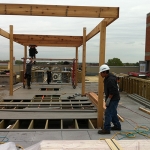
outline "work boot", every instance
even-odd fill
[[[110,128],[112,129],[110,130],[116,130],[121,131],[121,127],[114,126]]]
[[[101,129],[103,130],[98,130],[98,134],[110,134],[110,131],[109,130]]]
[[[31,89],[31,87],[28,87],[28,89]]]

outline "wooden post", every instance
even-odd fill
[[[26,61],[27,55],[27,46],[24,46],[24,57]]]
[[[78,47],[76,47],[76,58],[75,71],[75,76],[76,76],[75,80],[75,84],[77,87],[78,77],[78,70],[77,72],[78,64]]]
[[[24,80],[25,68],[27,56],[27,46],[24,46],[24,56],[23,63],[23,67],[22,78],[23,76],[22,81],[24,85]]]
[[[83,48],[82,61],[82,90],[81,94],[82,96],[85,95],[85,74],[86,60],[86,29],[84,26],[83,31]]]
[[[10,25],[10,38],[9,36],[10,42],[10,76],[9,77],[10,81],[9,85],[10,83],[9,94],[11,96],[13,96],[13,25]]]
[[[99,73],[98,89],[98,114],[97,127],[99,128],[101,127],[102,129],[103,125],[103,96],[104,98],[103,94],[104,90],[103,79]],[[102,21],[100,25],[100,44],[99,55],[100,53],[99,60],[99,66],[100,66],[105,63],[105,51],[106,35],[106,22]]]

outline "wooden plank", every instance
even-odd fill
[[[31,120],[30,124],[28,128],[29,129],[33,129],[34,124],[34,120]]]
[[[49,120],[46,120],[45,129],[48,129],[48,126]]]
[[[118,113],[117,115],[120,121],[124,122],[124,120]]]
[[[123,150],[123,149],[118,142],[119,141],[117,141],[114,139],[112,139],[112,141],[117,148],[117,150]]]
[[[150,115],[150,110],[145,109],[141,107],[139,107],[139,111],[140,110]]]
[[[12,129],[19,129],[19,120],[17,120],[13,126]]]
[[[8,39],[9,39],[9,35],[10,36],[8,32],[5,31],[0,28],[0,35]]]
[[[98,97],[96,93],[91,92],[90,94],[89,92],[89,97],[93,104],[97,107],[98,107]],[[120,121],[124,122],[124,120],[118,113],[117,115]],[[103,109],[105,110],[106,109],[105,102],[103,99]]]
[[[91,129],[95,129],[95,128],[92,123],[90,119],[88,119],[88,128]]]
[[[76,119],[75,120],[75,129],[79,129],[78,123]]]
[[[103,7],[85,6],[68,6],[62,5],[64,6],[58,5],[45,5],[27,4],[15,4],[1,3],[0,6],[0,14],[3,15],[22,15],[41,16],[50,16],[69,17],[81,17],[100,18],[106,18],[110,17],[115,18],[118,16],[118,7]]]
[[[4,129],[4,120],[1,120],[0,125],[0,129]]]
[[[111,150],[118,150],[118,149],[111,140],[112,139],[105,139],[106,143],[107,143]]]

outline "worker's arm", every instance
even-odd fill
[[[34,59],[30,58],[31,63],[33,64],[34,63]]]

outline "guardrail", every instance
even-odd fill
[[[129,94],[137,94],[149,100],[150,100],[150,80],[146,79],[139,78],[127,76],[121,76],[120,78],[119,87],[120,91],[123,91],[128,93]]]

